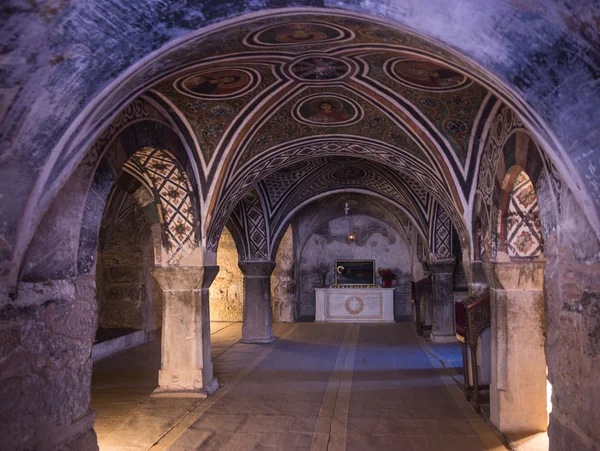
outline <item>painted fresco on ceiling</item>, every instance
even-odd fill
[[[296,78],[301,81],[310,82],[329,81],[340,80],[349,75],[352,69],[348,62],[338,58],[334,58],[327,56],[311,56],[301,58],[290,65],[290,72]]]
[[[234,98],[244,94],[256,86],[258,78],[256,74],[247,70],[235,69],[221,69],[219,70],[207,70],[180,78],[175,83],[175,88],[182,94],[197,98],[204,99]]]
[[[456,157],[461,166],[466,166],[469,142],[475,121],[487,92],[484,88],[463,77],[463,82],[456,78],[457,85],[451,88],[439,89],[422,85],[419,87],[409,86],[406,79],[402,79],[397,74],[405,63],[411,64],[410,60],[394,58],[391,54],[380,54],[367,55],[364,59],[370,64],[369,75],[375,80],[391,88],[408,100],[434,124],[443,137],[449,141]],[[440,69],[439,63],[433,66]],[[443,69],[452,73],[451,69]]]
[[[239,114],[258,96],[268,87],[276,83],[276,78],[273,73],[270,65],[243,65],[245,66],[227,67],[206,71],[194,72],[178,78],[176,82],[166,81],[157,86],[156,91],[167,97],[181,112],[188,121],[196,139],[204,160],[207,164],[211,161],[220,142],[229,130],[243,121]],[[224,93],[232,87],[216,87],[212,94],[188,93],[181,83],[188,80],[188,89],[194,86],[192,80],[198,81],[201,75],[215,77],[219,74],[248,74],[251,78],[248,85],[244,87],[239,87],[240,91]]]
[[[422,230],[426,230],[428,208],[432,201],[431,197],[427,198],[424,205],[415,199],[410,187],[405,183],[405,179],[399,177],[391,171],[372,163],[368,161],[345,157],[329,157],[307,161],[303,164],[293,164],[266,177],[259,185],[269,212],[269,217],[268,221],[274,229],[278,228],[285,219],[290,211],[317,195],[323,194],[334,189],[359,189],[373,192],[405,206],[409,215],[417,220]]]
[[[353,38],[353,33],[349,30],[330,23],[325,23],[310,21],[293,21],[266,27],[253,32],[247,37],[246,42],[248,46],[265,47],[285,47],[296,46],[306,44],[317,44],[346,41]]]
[[[242,62],[246,57],[258,61],[252,56],[258,47],[271,46],[270,55],[260,55],[262,70],[255,72],[242,72],[247,68],[228,60],[225,74],[214,73],[211,77],[210,69],[185,79],[186,83],[179,76],[176,83],[179,92],[198,98],[218,96],[218,92],[239,89],[236,94],[253,85],[252,77],[257,77],[262,92],[276,81],[269,72],[274,69],[283,82],[289,78],[308,84],[327,84],[331,82],[353,82],[357,66],[351,54],[361,52],[360,59],[370,64],[367,73],[361,75],[360,79],[377,89],[371,80],[387,85],[408,100],[416,114],[410,115],[419,120],[419,112],[431,120],[442,134],[449,134],[448,140],[460,165],[466,164],[469,139],[472,126],[486,91],[452,68],[407,54],[398,53],[402,48],[384,53],[364,49],[366,45],[375,46],[382,43],[414,47],[420,51],[433,52],[433,45],[391,28],[349,17],[327,16],[327,21],[311,22],[298,15],[293,22],[284,17],[241,25],[226,32],[206,38],[206,56],[214,55],[218,46],[222,60],[214,59],[209,65],[223,64],[228,54],[236,53],[235,60]],[[214,118],[208,121],[193,117],[192,122],[203,124],[208,122],[206,129],[195,133],[206,136],[198,141],[207,162],[220,152],[216,148],[225,131],[223,125],[214,124]],[[312,49],[318,52],[289,60],[292,46],[296,50]],[[196,111],[211,110],[207,107],[186,105],[189,115],[197,116]],[[261,98],[256,91],[244,96],[245,106],[250,103],[249,96]],[[341,45],[347,57],[337,56],[334,49]],[[239,115],[241,108],[232,108],[230,115]],[[225,110],[218,108],[215,113],[229,116]],[[157,88],[161,92],[170,90],[163,84]],[[229,142],[225,139],[221,144],[223,149],[228,148]],[[294,35],[298,37],[307,36],[307,40],[293,39]],[[276,104],[277,93],[269,99]],[[240,71],[229,76],[226,71]],[[302,89],[301,83],[296,83],[296,89]],[[279,48],[286,52],[278,53]]]
[[[244,144],[244,152],[239,156],[238,167],[279,144],[318,134],[327,135],[343,134],[349,136],[370,137],[390,144],[420,159],[427,161],[424,151],[407,130],[401,128],[393,122],[387,114],[374,105],[365,101],[355,93],[343,87],[331,87],[325,91],[318,87],[309,87],[285,103],[271,106],[273,111],[268,121],[257,125],[253,138]],[[334,116],[325,112],[318,101],[329,99],[333,104],[331,110],[339,109]]]
[[[377,23],[346,16],[324,16],[315,21],[308,15],[291,14],[286,16],[250,21],[195,41],[190,48],[190,61],[197,57],[195,66],[159,84],[155,89],[173,104],[189,123],[204,159],[201,177],[209,183],[218,175],[219,163],[226,155],[229,162],[221,176],[225,189],[218,191],[213,221],[222,222],[248,184],[254,184],[277,169],[307,158],[357,153],[374,161],[384,158],[390,168],[413,173],[412,186],[430,193],[440,202],[455,202],[457,210],[447,209],[454,221],[464,207],[453,189],[443,191],[440,187],[456,181],[464,199],[469,199],[476,162],[469,145],[478,146],[480,137],[496,99],[453,66],[452,56],[434,44]],[[432,62],[434,58],[447,58],[445,63]],[[292,147],[301,142],[310,147]],[[319,137],[314,146],[308,140]],[[269,167],[263,171],[258,167],[265,164]]]
[[[309,125],[324,126],[328,127],[332,125],[348,125],[360,119],[362,115],[362,111],[357,104],[346,98],[339,96],[325,96],[317,95],[305,99],[298,103],[294,110],[294,117],[299,121]]]
[[[389,72],[395,79],[409,87],[418,89],[438,91],[453,91],[464,87],[471,83],[467,77],[460,73],[442,65],[436,62],[425,60],[409,58],[401,58],[392,60],[389,64]]]

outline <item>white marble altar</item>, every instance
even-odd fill
[[[327,322],[394,322],[393,305],[394,288],[315,288],[316,298],[316,321]]]

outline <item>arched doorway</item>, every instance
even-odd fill
[[[386,57],[377,65],[376,58],[367,62],[364,55],[348,55],[340,53],[327,56],[330,58],[330,69],[324,76],[319,70],[313,73],[304,72],[307,67],[321,67],[314,59],[324,58],[323,55],[311,56],[311,61],[295,61],[296,56],[279,55],[284,62],[279,64],[280,71],[271,68],[267,72],[277,87],[288,86],[282,80],[293,78],[313,88],[302,88],[306,98],[300,98],[300,93],[279,91],[281,102],[272,102],[273,98],[262,91],[263,98],[253,106],[261,106],[257,110],[273,108],[268,114],[269,120],[255,123],[267,124],[263,132],[270,127],[277,131],[280,117],[293,118],[300,124],[292,134],[284,134],[286,139],[294,137],[284,144],[271,142],[268,133],[255,135],[257,139],[250,147],[253,151],[244,155],[235,153],[241,147],[225,146],[219,151],[209,145],[221,142],[217,137],[223,128],[222,118],[236,111],[244,112],[229,129],[229,138],[235,142],[252,121],[245,115],[251,110],[246,101],[254,101],[257,98],[241,101],[242,96],[247,94],[251,97],[266,87],[256,83],[256,68],[249,61],[255,56],[246,55],[249,58],[245,63],[248,67],[238,68],[236,70],[242,71],[233,75],[223,76],[225,85],[233,81],[239,84],[235,86],[224,86],[220,92],[211,91],[215,87],[207,80],[198,80],[197,76],[206,75],[205,69],[215,71],[214,67],[189,67],[190,74],[179,72],[179,69],[189,70],[176,65],[176,57],[170,60],[175,66],[165,65],[165,72],[157,69],[160,65],[157,58],[154,70],[140,71],[124,77],[117,88],[73,122],[72,130],[64,135],[63,145],[57,147],[57,150],[32,192],[30,200],[24,208],[25,211],[11,266],[7,271],[12,277],[12,286],[15,287],[17,279],[23,283],[39,283],[45,279],[60,280],[89,273],[89,253],[87,255],[85,241],[82,245],[82,259],[64,263],[53,246],[45,253],[53,255],[51,263],[59,263],[53,268],[47,268],[46,263],[40,263],[40,248],[46,250],[47,243],[53,241],[46,226],[50,224],[50,230],[57,223],[55,212],[46,216],[30,246],[29,243],[40,217],[52,200],[54,195],[70,174],[87,149],[86,143],[91,143],[98,135],[97,124],[108,125],[109,121],[120,109],[114,105],[124,105],[125,99],[131,99],[131,85],[140,92],[153,84],[154,89],[146,95],[154,102],[173,112],[172,121],[182,126],[177,129],[184,147],[191,154],[187,172],[199,192],[198,202],[202,225],[198,227],[200,246],[191,252],[196,254],[187,263],[192,261],[206,267],[214,266],[219,235],[238,199],[236,196],[243,196],[247,188],[252,188],[256,182],[292,162],[300,163],[318,155],[326,158],[344,155],[345,156],[361,156],[375,165],[387,166],[406,178],[409,191],[417,193],[410,204],[415,206],[414,216],[427,218],[436,201],[446,207],[459,232],[465,255],[470,255],[469,226],[473,191],[471,189],[477,169],[483,163],[479,159],[481,148],[476,145],[483,140],[487,130],[489,131],[491,113],[500,107],[493,95],[497,95],[515,108],[550,153],[555,163],[561,167],[562,181],[557,183],[552,180],[549,183],[555,187],[542,195],[555,196],[557,190],[561,199],[564,195],[567,200],[561,204],[572,209],[584,225],[581,229],[586,238],[595,243],[594,227],[597,223],[594,209],[582,209],[574,198],[581,202],[588,199],[585,190],[577,185],[581,177],[561,158],[566,156],[551,137],[550,129],[514,93],[489,74],[440,45],[436,47],[436,43],[407,32],[403,36],[408,38],[395,52],[407,52],[403,45],[410,41],[409,55]],[[425,90],[437,89],[440,99],[446,88],[457,87],[476,90],[478,82],[484,89],[492,89],[481,96],[478,101],[474,96],[468,98],[468,101],[482,102],[474,115],[474,122],[480,121],[480,126],[474,126],[470,129],[475,135],[465,135],[464,121],[455,118],[433,118],[435,113],[428,116],[427,109],[435,109],[435,96],[411,97],[409,91],[419,84],[423,87],[423,81],[413,79],[402,67],[399,61],[415,69],[415,62],[411,60],[417,53],[419,58],[424,57],[427,62],[418,61],[416,65],[441,64],[442,69],[430,71]],[[355,23],[360,20],[356,14],[340,13],[327,30],[334,32],[320,31],[328,46],[332,42],[344,41],[353,36],[360,39],[373,39],[368,43],[383,51],[395,46],[398,42],[389,44],[389,34],[383,35],[373,32],[369,35],[363,26]],[[371,85],[371,89],[378,84],[385,85],[383,79],[366,82],[365,67],[380,67],[381,73],[394,76],[390,77],[403,86],[403,88],[393,89],[379,85],[380,91],[371,91],[377,94],[375,103],[368,101],[368,97],[347,87],[331,86],[348,76],[352,81]],[[193,75],[198,83],[197,92],[190,97],[205,96],[200,105],[181,108],[174,99],[166,93],[168,91],[186,90],[183,78],[179,87],[174,79]],[[255,22],[257,29],[249,33],[244,29],[244,37],[252,40],[221,39],[229,45],[244,45],[250,48],[261,48],[261,44],[282,43],[281,39],[273,41],[262,22]],[[201,133],[195,134],[190,119],[183,112],[195,114],[207,104],[206,98],[211,96],[220,105],[212,105],[210,127],[200,120]],[[326,138],[322,126],[325,123],[347,128],[362,121],[360,126],[369,133],[368,139],[365,136],[352,136],[349,140],[350,133],[335,133]],[[222,46],[197,45],[203,57],[214,57],[214,61],[201,61],[212,65],[222,54]],[[119,115],[119,120],[139,120],[146,112],[137,108],[140,104],[135,102],[126,114]],[[423,127],[405,127],[407,118],[398,112],[406,113],[409,106],[417,109],[411,115],[424,121],[419,121]],[[386,138],[396,140],[396,144],[384,142],[382,130],[400,129],[404,133],[394,133]],[[595,285],[587,284],[585,287],[577,287],[586,299],[595,292]],[[454,111],[464,113],[464,98],[453,98]],[[560,176],[548,160],[545,165],[549,169],[549,179],[561,180]],[[557,258],[551,273],[563,276],[562,260]],[[59,422],[66,424],[74,418],[82,418],[86,409],[83,407],[66,420],[63,418]],[[575,432],[565,432],[566,420],[557,420],[563,426],[556,426],[561,438]],[[110,141],[121,125],[118,120],[104,137]],[[596,261],[584,251],[577,251],[577,261]],[[550,317],[555,324],[560,324],[561,314],[549,308]],[[564,230],[550,224],[551,233],[546,235],[561,237]],[[587,444],[594,431],[589,426],[580,438]],[[459,168],[453,164],[462,158],[470,159],[469,164]],[[190,58],[189,49],[174,46],[173,49]],[[360,33],[343,33],[344,28],[362,27]],[[550,373],[560,374],[558,360],[555,362],[556,372],[550,359]],[[562,291],[554,292],[555,305],[561,304]],[[325,80],[323,84],[328,86],[322,93],[313,83]],[[382,106],[395,114],[387,116],[376,112]],[[576,329],[587,347],[589,340],[580,328]],[[312,136],[304,135],[306,131],[298,132],[303,127],[311,128]],[[456,142],[470,143],[467,147],[456,149]],[[381,27],[390,25],[375,19],[371,21]],[[557,133],[562,132],[561,137],[569,136],[562,127],[558,126]],[[228,94],[232,102],[225,107],[223,101]],[[557,354],[562,352],[555,339],[553,341]],[[554,190],[562,182],[570,188]],[[310,11],[294,11],[292,14],[310,14]],[[567,382],[558,385],[567,393]],[[274,109],[288,105],[291,107],[286,111]],[[21,265],[21,260],[29,245],[29,252]],[[426,195],[419,195],[419,188],[425,188]],[[83,357],[76,362],[85,368]],[[248,82],[240,91],[231,92]],[[259,79],[268,85],[268,78]],[[279,12],[289,20],[290,15]],[[562,223],[565,219],[562,215],[558,221]],[[85,387],[85,379],[78,386]],[[211,156],[220,156],[211,162]],[[468,85],[467,78],[475,83]],[[89,348],[89,342],[81,348]],[[206,290],[205,283],[200,290]],[[249,21],[255,20],[255,17],[248,18]],[[249,141],[253,135],[247,134]],[[453,155],[452,149],[459,151]],[[396,92],[403,91],[400,97]],[[415,147],[412,145],[415,141],[418,145]],[[424,163],[418,159],[424,157]],[[159,85],[164,83],[164,90]],[[88,232],[95,228],[89,227]]]

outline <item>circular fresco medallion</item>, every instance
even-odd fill
[[[347,181],[358,180],[367,177],[367,172],[363,169],[359,167],[355,166],[345,166],[335,170],[332,174],[332,177],[337,180],[343,181]]]
[[[411,59],[395,59],[388,67],[388,75],[405,85],[414,88],[431,91],[451,91],[463,88],[471,84],[471,80],[464,75],[439,63],[425,60]]]
[[[310,44],[317,44],[344,41],[351,40],[354,36],[350,30],[332,24],[316,22],[289,22],[271,26],[255,31],[246,37],[245,44],[251,46],[263,47],[274,46],[294,46]]]
[[[174,86],[181,93],[192,97],[204,99],[213,99],[234,98],[247,93],[253,89],[256,85],[259,77],[251,71],[240,69],[217,69],[199,72],[176,80]]]
[[[316,95],[302,100],[297,103],[294,109],[294,115],[297,121],[313,126],[343,126],[353,124],[362,118],[363,114],[358,104],[350,99],[335,95]]]
[[[291,63],[290,70],[293,76],[302,81],[325,81],[340,80],[349,74],[351,70],[350,65],[344,61],[339,59],[326,56],[308,56]]]

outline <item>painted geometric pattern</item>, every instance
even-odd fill
[[[334,173],[335,169],[330,172],[329,177],[321,177],[315,180],[311,180],[309,184],[296,196],[290,201],[290,205],[295,205],[309,198],[314,194],[341,187],[348,188],[354,186],[368,188],[378,192],[391,199],[393,199],[410,208],[413,204],[412,199],[399,189],[389,180],[368,165],[363,163],[362,167],[367,173],[365,177],[361,179],[342,181],[331,176]],[[423,217],[417,211],[413,210],[412,214],[417,218]]]
[[[445,211],[439,204],[437,207],[433,227],[433,238],[432,249],[436,259],[443,259],[452,258],[453,254],[452,243],[452,237],[453,227],[450,218]]]
[[[288,191],[295,186],[309,173],[313,171],[324,160],[317,160],[298,164],[299,165],[298,169],[294,171],[276,172],[267,177],[264,181],[264,183],[268,193],[268,198],[271,209],[275,209],[277,204]]]
[[[439,202],[449,206],[453,221],[462,226],[462,218],[454,208],[447,188],[438,180],[431,175],[431,168],[427,168],[422,162],[412,158],[410,154],[404,154],[398,149],[393,149],[372,143],[365,144],[352,141],[348,143],[338,138],[336,141],[328,141],[312,142],[275,150],[269,155],[269,159],[259,159],[245,170],[246,175],[232,180],[218,208],[209,234],[208,249],[216,249],[220,232],[239,198],[236,193],[245,192],[252,188],[256,183],[271,172],[292,164],[318,157],[337,156],[358,156],[381,162],[391,169],[395,169],[407,177],[413,179],[420,185],[429,187],[429,191]]]
[[[510,197],[508,209],[505,219],[505,241],[509,256],[523,258],[536,258],[541,256],[543,251],[543,242],[537,197],[533,185],[531,181],[524,171],[521,171],[514,183],[510,193]]]
[[[517,128],[522,126],[522,124],[516,115],[507,107],[502,106],[492,121],[480,165],[477,189],[481,194],[486,205],[490,205],[494,190],[495,175],[496,171],[503,147],[512,131]],[[503,177],[505,173],[497,175]]]
[[[160,207],[161,219],[166,237],[165,245],[168,253],[167,265],[176,265],[196,247],[196,233],[192,202],[192,188],[186,175],[179,167],[175,159],[168,151],[150,148],[143,148],[134,154],[125,164],[124,169],[139,180],[157,196],[160,201]]]
[[[236,207],[233,213],[238,223],[243,225],[246,253],[245,260],[258,260],[263,261],[267,259],[268,251],[268,235],[265,217],[261,205],[261,201],[254,189],[245,195]]]

